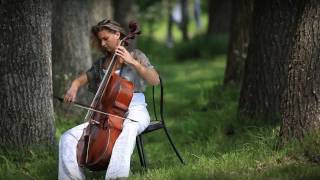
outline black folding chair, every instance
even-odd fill
[[[160,79],[160,120],[158,120],[156,111],[155,98],[154,96],[155,92],[155,88],[153,85],[152,95],[153,93],[153,106],[154,110],[155,120],[151,120],[150,124],[149,125],[141,134],[137,136],[136,141],[137,148],[141,165],[142,167],[146,169],[147,167],[147,159],[145,155],[143,144],[143,134],[146,134],[152,132],[156,130],[163,129],[174,151],[182,164],[186,164],[185,163],[177,149],[172,140],[169,134],[166,126],[165,123],[163,115],[163,93],[164,95],[163,88],[164,90],[163,85],[161,77],[159,77]]]

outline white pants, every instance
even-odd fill
[[[150,121],[149,113],[146,108],[145,98],[143,93],[134,93],[133,98],[129,106],[128,115],[127,117],[134,120],[136,120],[139,122],[134,122],[130,120],[126,119],[124,122],[122,131],[115,143],[113,149],[111,157],[108,168],[106,174],[105,179],[110,179],[124,177],[128,177],[130,169],[130,162],[131,156],[133,152],[136,141],[136,136],[142,132],[149,125]],[[84,123],[67,131],[61,136],[59,144],[59,168],[58,179],[60,180],[81,179],[79,180],[85,179],[84,173],[82,168],[78,166],[76,155],[76,148],[78,141],[83,133],[83,129],[88,125],[88,123]]]

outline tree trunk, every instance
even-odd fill
[[[1,101],[0,106],[0,114],[1,118],[0,125],[0,143],[2,147],[10,147],[34,145],[50,145],[54,144],[54,137],[55,133],[53,113],[52,94],[51,54],[51,15],[52,9],[50,1],[47,2],[39,0],[16,1],[8,0],[2,0],[0,4],[0,22],[1,26],[0,35],[0,75],[1,79],[0,84],[1,89],[0,94]]]
[[[61,0],[57,0],[54,5],[53,18],[52,44],[53,66],[53,85],[54,94],[58,96],[63,96],[68,88],[69,88],[73,79],[91,67],[91,55],[89,38],[88,19],[88,5],[86,0],[71,0],[65,1]],[[85,103],[89,103],[88,92],[81,88],[77,96],[77,100]],[[74,113],[75,108],[70,109],[73,106],[63,106],[64,112]],[[60,109],[61,105],[56,103],[55,110]]]
[[[167,4],[168,8],[168,17],[167,32],[166,44],[168,48],[172,48],[174,44],[173,35],[173,24],[172,9],[172,4],[170,0],[168,0]]]
[[[288,54],[288,75],[287,80],[288,85],[284,92],[284,96],[281,103],[282,123],[280,134],[281,141],[284,142],[289,139],[294,138],[301,140],[304,136],[315,132],[319,132],[320,128],[320,77],[319,73],[320,69],[320,2],[316,0],[309,0],[300,4],[296,3],[291,5],[298,9],[298,15],[294,25],[295,31],[292,37],[294,39],[294,43],[290,46],[290,50]]]
[[[91,0],[87,3],[89,3],[89,28],[96,24],[100,21],[106,18],[112,19],[113,18],[113,14],[111,0]]]
[[[208,3],[208,11],[209,15],[208,26],[207,35],[212,35],[216,34],[229,33],[230,27],[231,18],[232,0],[209,0]]]
[[[230,33],[229,44],[228,56],[225,73],[224,82],[225,85],[232,83],[233,84],[240,85],[242,81],[243,77],[244,65],[245,60],[247,57],[247,50],[249,42],[249,32],[251,21],[253,9],[253,0],[233,0],[232,9],[231,29]]]
[[[114,20],[118,22],[124,28],[126,32],[129,32],[129,26],[130,21],[134,21],[136,20],[134,16],[130,16],[130,14],[133,14],[132,10],[133,0],[113,0],[114,14]],[[131,40],[129,45],[129,49],[131,49],[135,47],[136,42],[135,40]]]
[[[131,17],[129,19],[129,14],[133,12],[132,11],[133,0],[113,0],[114,14],[114,20],[118,22],[128,33],[129,29],[128,25],[131,20],[135,20]]]
[[[280,117],[280,101],[285,89],[287,86],[287,80],[288,68],[286,65],[288,60],[287,56],[290,49],[290,45],[295,41],[294,34],[296,27],[295,21],[297,21],[297,6],[292,6],[291,2],[280,0],[273,0],[269,1],[255,1],[252,23],[252,29],[250,32],[250,40],[247,59],[245,63],[245,71],[243,83],[240,94],[239,107],[239,113],[240,117],[252,119],[253,118],[260,118],[272,122],[278,121]]]
[[[189,39],[188,34],[188,27],[189,21],[188,4],[188,0],[181,0],[181,10],[182,16],[181,29],[183,40],[186,41]]]

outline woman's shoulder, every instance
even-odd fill
[[[136,59],[140,61],[148,60],[148,58],[144,52],[139,49],[134,49],[131,51],[131,55]]]
[[[139,55],[141,56],[142,55],[146,56],[144,52],[142,50],[138,49],[134,49],[130,52],[134,55],[140,56]]]
[[[147,67],[153,67],[150,63],[149,58],[145,55],[144,51],[143,53],[140,49],[134,49],[131,51],[131,55],[134,56],[132,57],[142,64]]]

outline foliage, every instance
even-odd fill
[[[228,39],[227,35],[221,36],[210,36],[198,35],[193,39],[189,41],[185,41],[178,43],[175,47],[175,58],[179,61],[183,61],[187,59],[194,58],[210,58],[217,56],[217,55],[226,54],[227,50],[227,39]]]
[[[140,22],[141,21],[144,22],[145,26],[147,29],[148,35],[151,36],[153,35],[156,27],[156,23],[163,20],[164,15],[165,17],[164,11],[159,11],[159,7],[165,8],[161,6],[163,5],[162,4],[161,1],[156,1],[152,0],[144,1],[139,0],[137,4],[139,9],[138,17]]]
[[[159,1],[153,0],[137,0],[136,3],[138,6],[140,11],[144,12],[148,10],[147,9],[153,6],[158,3],[159,3]]]

